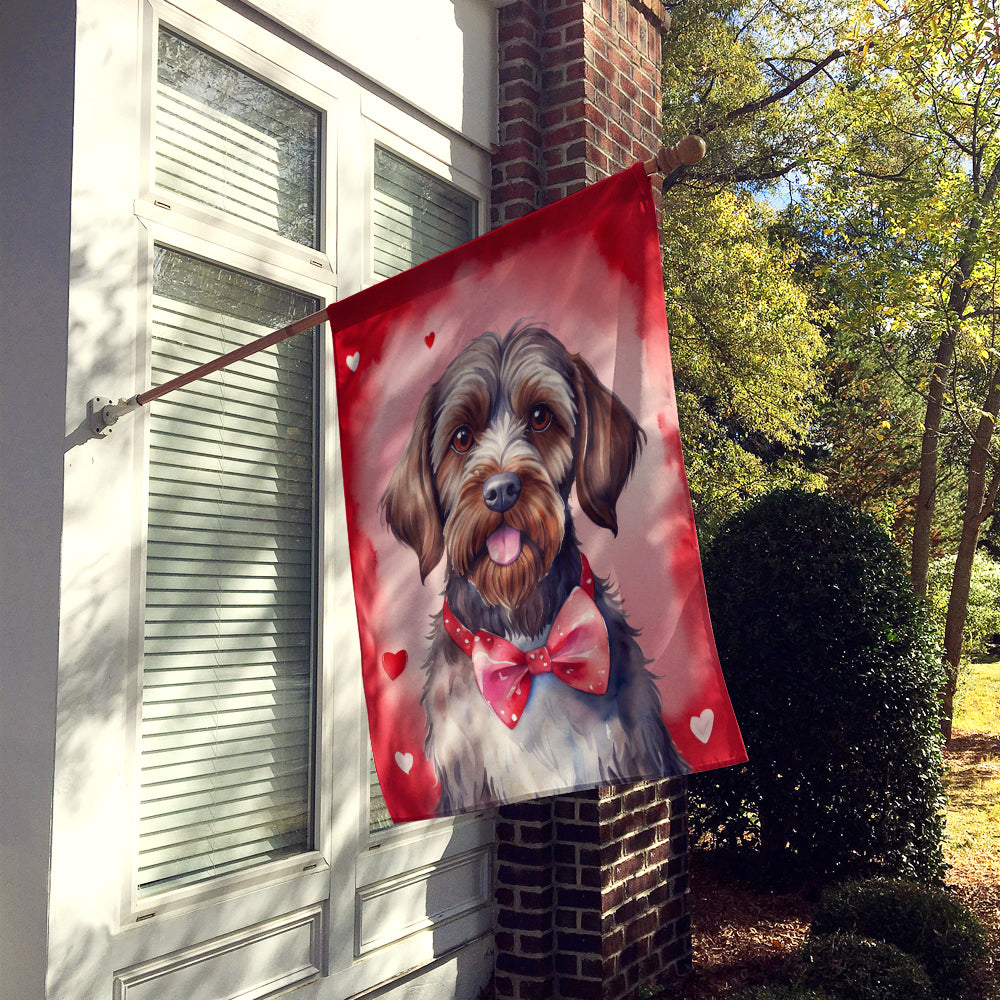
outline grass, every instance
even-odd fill
[[[1000,717],[997,710],[1000,703],[1000,660],[975,663],[962,671],[956,699],[955,726],[964,730],[1000,736]]]
[[[953,736],[948,748],[949,772],[947,778],[947,854],[949,863],[956,867],[972,861],[994,869],[1000,879],[1000,712],[1000,662],[974,664],[962,674],[956,703]]]
[[[953,733],[945,753],[948,770],[946,778],[947,803],[945,856],[950,867],[945,881],[985,924],[991,937],[992,953],[983,968],[977,995],[985,1000],[1000,1000],[1000,876],[1000,712],[1000,661],[973,664],[961,674],[956,700]]]

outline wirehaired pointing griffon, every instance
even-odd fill
[[[616,503],[638,459],[646,437],[630,412],[579,355],[571,355],[551,333],[538,325],[520,325],[503,337],[486,332],[463,349],[424,395],[408,442],[381,500],[385,518],[394,535],[417,553],[422,581],[446,555],[445,600],[433,627],[422,698],[427,727],[425,749],[441,788],[438,813],[459,812],[554,791],[682,773],[688,770],[662,723],[660,696],[636,637],[613,593],[591,569],[576,540],[568,500],[574,482],[579,506],[591,520],[617,534]]]

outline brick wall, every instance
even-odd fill
[[[517,0],[499,9],[499,71],[500,101],[498,145],[493,160],[493,224],[510,221],[652,154],[660,143],[659,76],[661,41],[667,16],[661,0]]]
[[[690,968],[690,927],[687,909],[687,834],[686,781],[673,778],[502,807],[498,816],[495,899],[496,997],[513,1000],[617,1000],[631,995],[640,985],[677,976]],[[493,225],[510,221],[653,154],[659,144],[659,67],[662,36],[668,19],[660,0],[516,0],[499,8],[499,139],[493,160]]]

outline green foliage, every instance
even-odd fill
[[[850,4],[820,0],[705,0],[696,2],[671,3],[672,28],[664,42],[663,81],[663,122],[666,135],[678,137],[691,129],[709,139],[709,153],[689,177],[692,184],[717,192],[723,185],[736,185],[756,191],[765,190],[807,163],[811,142],[823,131],[817,117],[824,109],[818,98],[833,73],[809,73],[818,63],[831,68],[843,54],[836,45],[850,15]]]
[[[756,496],[777,485],[800,483],[807,478],[799,455],[814,421],[824,347],[792,268],[791,255],[768,232],[774,213],[750,199],[725,193],[703,199],[677,193],[663,226],[665,288],[677,401],[688,478],[703,539],[747,497]]]
[[[987,953],[985,931],[978,919],[958,900],[943,888],[920,885],[911,881],[895,879],[873,879],[829,888],[824,893],[814,913],[813,935],[850,933],[892,944],[922,963],[940,997],[959,998],[972,969]]]
[[[819,876],[878,873],[934,880],[942,874],[943,796],[937,693],[941,679],[940,662],[921,602],[915,597],[891,540],[870,518],[829,497],[796,490],[778,490],[738,513],[720,531],[705,556],[705,577],[716,638],[727,684],[748,750],[749,764],[691,777],[691,811],[695,834],[709,834],[722,845],[751,851],[773,870]]]
[[[963,633],[963,655],[969,657],[980,655],[987,651],[989,637],[1000,633],[1000,563],[981,548],[976,554],[972,575],[965,627]],[[929,569],[927,598],[932,620],[943,635],[944,625],[955,562],[954,557],[943,557],[933,561]]]
[[[795,981],[806,987],[820,987],[835,995],[840,1000],[934,1000],[934,992],[928,974],[919,961],[892,945],[850,934],[835,934],[811,937],[799,958],[794,975]]]
[[[681,432],[696,518],[703,542],[742,503],[779,485],[817,484],[803,460],[822,387],[824,347],[805,288],[813,278],[796,273],[797,244],[776,230],[776,211],[748,193],[768,186],[801,161],[808,87],[754,110],[762,96],[787,84],[788,75],[797,73],[831,22],[815,0],[794,0],[781,4],[709,0],[674,5],[663,67],[663,127],[666,135],[678,137],[693,129],[710,138],[706,158],[670,191],[663,216],[664,277]]]

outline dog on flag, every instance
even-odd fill
[[[592,521],[617,535],[616,503],[640,456],[646,436],[631,413],[579,354],[572,354],[542,325],[518,324],[504,337],[488,331],[464,348],[422,397],[411,434],[380,503],[392,533],[417,553],[422,581],[446,555],[445,594],[424,666],[425,751],[440,785],[439,814],[450,814],[563,790],[683,773],[688,770],[662,722],[659,690],[615,593],[592,571],[574,533],[568,496],[574,483],[580,508]]]

